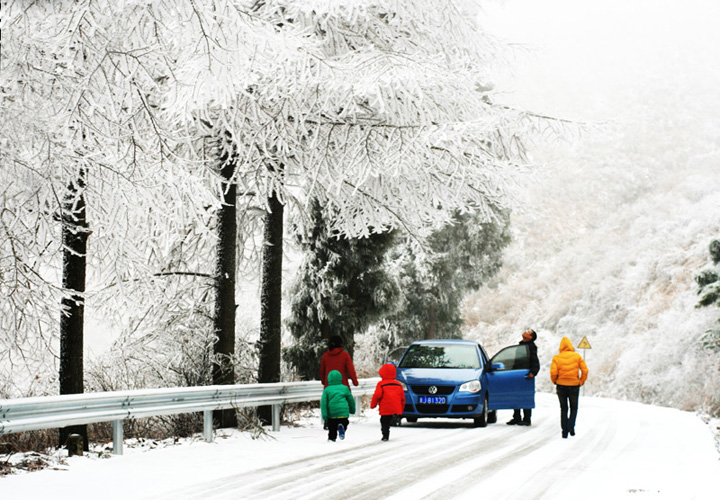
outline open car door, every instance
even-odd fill
[[[526,375],[530,373],[529,352],[527,345],[519,344],[504,348],[496,354],[490,361],[490,367],[487,373],[489,401],[488,410],[535,408],[535,378],[528,379]]]

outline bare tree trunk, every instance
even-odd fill
[[[60,351],[59,384],[60,394],[84,393],[84,295],[86,283],[86,268],[87,242],[89,235],[88,225],[86,217],[86,203],[84,195],[87,174],[86,167],[80,167],[77,178],[68,184],[61,215],[63,255],[63,265],[62,284],[65,294],[61,301],[62,311],[60,319]],[[89,444],[86,424],[61,428],[59,432],[59,444],[64,447],[70,434],[80,434],[83,438],[83,447],[86,452]]]
[[[213,366],[213,383],[217,385],[231,385],[235,383],[234,363],[236,314],[235,286],[236,282],[237,224],[237,209],[236,205],[237,187],[233,180],[237,162],[227,153],[222,153],[221,162],[222,190],[222,205],[218,212],[218,238],[216,264],[214,331],[217,337],[214,347],[215,362]],[[227,409],[214,411],[214,418],[219,428],[237,427],[237,422],[235,409]]]
[[[281,370],[281,319],[283,223],[284,207],[275,192],[268,200],[269,210],[265,217],[263,245],[261,288],[261,317],[259,349],[258,383],[280,382]],[[258,408],[258,416],[264,424],[269,424],[271,420],[271,406],[266,406]]]

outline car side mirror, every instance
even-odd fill
[[[506,369],[504,363],[499,362],[497,363],[493,363],[491,366],[491,371],[498,371]]]

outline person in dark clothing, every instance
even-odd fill
[[[342,339],[339,335],[334,335],[329,338],[327,351],[322,355],[320,365],[320,378],[324,387],[328,386],[327,376],[333,370],[337,370],[342,375],[342,384],[349,387],[349,380],[351,380],[354,386],[358,386],[358,381],[353,362],[348,352],[344,351]]]
[[[349,379],[356,386],[358,386],[358,382],[355,369],[351,357],[348,352],[344,351],[342,337],[338,335],[333,335],[328,340],[328,349],[323,353],[320,363],[320,379],[325,389],[328,385],[328,375],[331,371],[335,370],[339,372],[341,376],[341,383],[349,389]],[[324,429],[328,430],[328,422],[324,421]]]
[[[532,379],[538,374],[540,367],[539,360],[537,354],[537,348],[535,341],[537,338],[537,333],[531,329],[522,333],[522,339],[519,344],[527,345],[529,357],[529,371],[527,378]],[[509,425],[517,425],[530,426],[531,424],[532,408],[527,408],[522,410],[523,415],[521,415],[521,409],[515,409],[512,419],[506,423]]]

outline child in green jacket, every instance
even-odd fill
[[[328,426],[328,440],[334,442],[339,434],[340,440],[344,439],[346,430],[349,424],[349,415],[355,413],[355,401],[351,393],[349,388],[342,383],[342,376],[340,372],[336,370],[331,370],[327,377],[328,384],[323,391],[321,399],[321,414],[323,421],[327,422]]]

